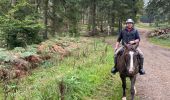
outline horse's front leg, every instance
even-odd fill
[[[136,81],[136,75],[132,77],[130,77],[131,83],[131,100],[134,100],[134,97],[136,93],[135,83]]]
[[[126,77],[122,75],[120,75],[122,82],[123,94],[122,100],[126,100]]]

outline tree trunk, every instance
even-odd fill
[[[81,9],[82,14],[81,12],[81,19],[83,25],[84,23],[85,13],[84,9]]]
[[[53,5],[52,6],[52,36],[55,36],[56,28],[56,21],[57,17],[56,16],[56,10],[57,0],[52,0]]]
[[[17,0],[11,0],[11,5],[14,6],[16,5]]]
[[[111,34],[114,35],[114,28],[115,20],[115,16],[112,17],[111,30]]]
[[[104,33],[102,32],[104,32],[103,27],[103,20],[101,20],[100,28],[100,32]]]
[[[88,31],[90,32],[91,30],[91,23],[92,25],[91,20],[91,7],[89,7],[88,10]],[[90,33],[88,34],[91,35]]]
[[[122,19],[120,17],[119,22],[119,34],[122,30]]]
[[[91,13],[91,20],[92,24],[91,22],[92,26],[92,31],[90,33],[91,37],[92,36],[96,35],[96,0],[92,0],[91,3],[90,13],[91,11],[90,15]]]
[[[39,13],[39,10],[41,1],[39,0],[35,0],[35,3],[36,7],[35,8],[37,13]]]
[[[48,30],[48,15],[47,17],[48,10],[48,1],[50,0],[45,0],[44,3],[44,20],[45,30],[43,36],[44,40],[45,39],[49,38],[47,36],[48,32],[47,34]]]
[[[132,17],[135,22],[137,21],[136,17],[137,13],[137,11],[135,7],[136,3],[136,0],[132,0]]]
[[[95,35],[96,35],[96,0],[93,0],[92,13],[92,34]]]

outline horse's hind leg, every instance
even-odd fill
[[[122,100],[126,100],[126,77],[122,76],[120,76],[122,81],[123,94],[123,96]]]
[[[132,77],[130,77],[131,83],[131,100],[134,100],[135,92],[136,92],[135,88],[136,76]]]

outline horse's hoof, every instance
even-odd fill
[[[135,85],[134,88],[135,94],[137,94],[137,91]]]
[[[126,97],[123,97],[122,100],[127,100]]]

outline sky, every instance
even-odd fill
[[[150,0],[144,0],[145,6],[146,6],[149,1]]]

